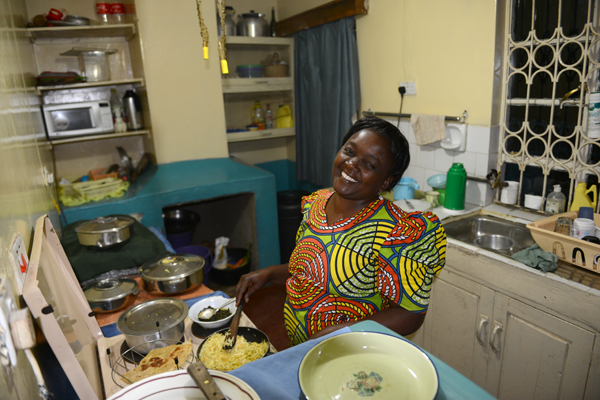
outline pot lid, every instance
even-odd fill
[[[189,309],[188,305],[182,300],[174,298],[160,298],[145,301],[136,305],[122,313],[117,320],[117,328],[122,334],[137,335],[145,335],[167,330],[178,325],[187,317]]]
[[[85,222],[75,228],[76,233],[104,233],[110,231],[118,231],[124,228],[131,226],[134,222],[132,218],[124,216],[118,216],[115,215],[111,216],[98,217],[90,221]]]
[[[260,18],[265,17],[265,14],[259,13],[254,12],[254,10],[252,10],[248,13],[244,13],[240,15],[240,17],[245,18]]]
[[[101,56],[107,54],[112,54],[118,51],[115,49],[94,49],[78,48],[74,47],[72,49],[59,54],[65,56],[77,56],[81,55],[90,56]]]
[[[115,301],[133,293],[134,294],[138,294],[138,283],[134,279],[128,278],[108,278],[95,282],[84,287],[83,290],[86,298],[89,302],[98,303]]]
[[[176,255],[172,255],[162,258],[157,261],[150,261],[141,266],[139,272],[142,278],[149,279],[155,281],[164,281],[184,278],[195,273],[204,267],[206,261],[201,256],[190,254],[178,254]]]

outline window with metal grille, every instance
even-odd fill
[[[503,181],[519,181],[520,186],[517,204],[523,206],[525,194],[547,196],[558,183],[567,198],[567,207],[571,203],[575,187],[581,182],[598,187],[600,172],[600,138],[589,135],[587,122],[589,93],[599,91],[600,55],[599,0],[509,0],[508,4],[505,55],[504,103],[500,149],[498,165]]]

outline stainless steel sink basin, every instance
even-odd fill
[[[481,214],[477,214],[471,216],[445,223],[443,225],[448,236],[457,240],[504,255],[509,256],[521,250],[532,246],[535,242],[530,233],[529,229],[523,224],[505,220],[493,216]]]

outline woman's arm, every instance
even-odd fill
[[[267,283],[271,283],[277,285],[285,285],[286,282],[290,275],[288,271],[288,263],[285,264],[275,265],[266,268],[251,272],[242,276],[236,287],[236,306],[239,305],[240,299],[244,296],[247,303],[251,295],[261,288]]]
[[[417,313],[411,312],[395,304],[392,304],[391,308],[385,310],[368,317],[363,320],[346,322],[341,324],[327,327],[318,332],[310,337],[311,339],[321,337],[341,328],[349,326],[365,320],[371,320],[379,323],[403,336],[408,335],[418,330],[422,324],[425,318],[425,313]]]

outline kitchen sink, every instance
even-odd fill
[[[481,214],[477,214],[471,216],[445,223],[443,223],[444,228],[448,237],[485,249],[504,255],[509,256],[521,250],[532,246],[535,242],[530,233],[529,229],[523,224],[506,220],[493,216]]]

